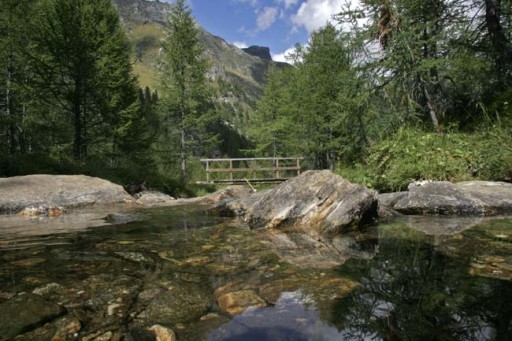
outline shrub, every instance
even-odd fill
[[[478,179],[483,180],[507,180],[512,170],[512,129],[501,126],[491,126],[470,134],[455,132],[448,132],[441,134],[425,132],[418,129],[405,127],[398,130],[394,135],[372,146],[367,157],[365,165],[359,165],[349,170],[344,169],[337,172],[351,180],[372,187],[382,192],[405,190],[410,182],[417,180],[433,180],[440,181],[444,180],[453,182]]]

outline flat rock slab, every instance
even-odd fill
[[[362,224],[370,221],[377,216],[378,201],[376,192],[360,185],[354,184],[329,171],[307,171],[299,176],[289,180],[277,186],[263,195],[252,205],[247,210],[245,218],[251,227],[275,229],[298,228],[311,235],[324,237],[329,239],[344,231],[356,229]]]
[[[442,181],[440,182],[425,182],[413,183],[409,185],[408,192],[400,197],[393,206],[393,209],[403,214],[418,215],[454,215],[477,216],[487,216],[512,213],[512,184],[501,182],[475,181],[470,181],[454,183]]]
[[[0,214],[17,213],[28,207],[53,206],[67,208],[74,208],[95,205],[103,205],[123,203],[133,203],[134,199],[123,189],[123,187],[102,179],[81,175],[29,175],[6,178],[0,178]]]

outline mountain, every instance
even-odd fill
[[[263,91],[265,81],[270,65],[274,63],[271,58],[268,48],[255,46],[245,49],[241,49],[210,33],[200,27],[200,39],[206,50],[206,57],[211,63],[208,75],[215,93],[216,100],[222,108],[224,119],[239,130],[246,123]],[[157,1],[141,0],[112,0],[113,4],[117,7],[122,21],[134,45],[135,57],[134,70],[138,76],[142,88],[158,89],[157,73],[157,64],[161,43],[164,37],[167,16],[171,8],[169,4]],[[275,63],[280,67],[284,67],[289,64],[281,63]]]

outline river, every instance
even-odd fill
[[[106,224],[101,212],[83,214],[85,225],[60,217],[53,220],[27,220],[2,218],[0,232],[0,340],[153,340],[147,328],[157,323],[173,330],[180,340],[512,340],[512,218],[479,219],[406,218],[365,228],[362,232],[349,233],[343,240],[344,251],[332,266],[315,265],[315,248],[305,250],[314,257],[308,260],[303,249],[294,244],[276,247],[266,232],[250,230],[241,220],[210,216],[202,206],[134,210],[110,219],[121,223]]]

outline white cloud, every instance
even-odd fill
[[[248,46],[248,44],[242,41],[234,41],[236,42],[232,42],[232,44],[241,49],[243,48],[247,48]]]
[[[317,30],[325,25],[332,20],[333,15],[340,12],[342,7],[340,0],[308,0],[301,4],[296,14],[292,16],[292,23],[297,27],[303,27],[310,33]]]
[[[256,21],[258,30],[262,31],[267,29],[274,24],[278,16],[279,12],[278,8],[272,7],[266,7],[261,10],[262,11],[257,11],[257,17]]]
[[[287,58],[288,56],[289,55],[294,52],[295,48],[296,47],[292,47],[281,53],[275,54],[274,53],[272,57],[274,61],[279,62],[289,62],[291,61]]]

